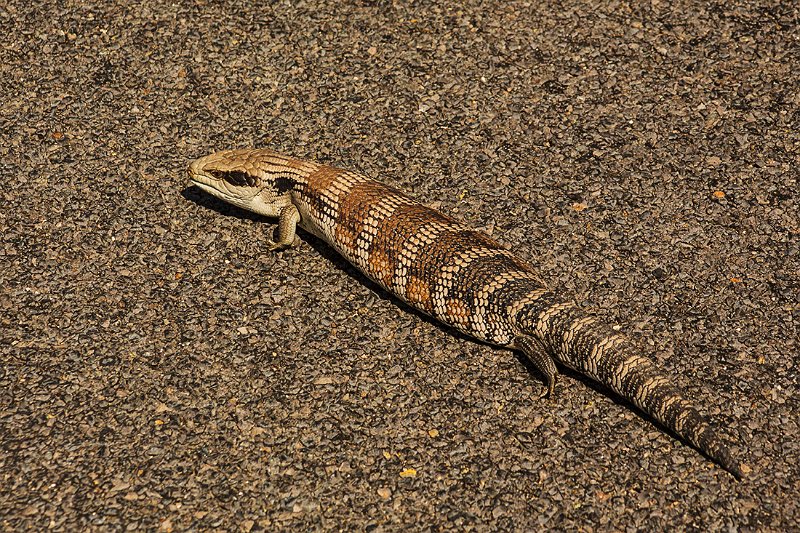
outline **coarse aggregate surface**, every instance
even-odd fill
[[[373,531],[426,530],[793,530],[800,519],[799,315],[800,7],[784,1],[454,1],[100,2],[11,0],[0,5],[0,271],[0,530],[360,530]],[[752,473],[741,483],[604,391],[569,372],[559,381],[555,398],[540,401],[541,381],[514,353],[469,341],[396,303],[311,236],[297,248],[271,255],[260,243],[271,233],[271,222],[224,205],[189,186],[186,163],[219,148],[262,146],[364,172],[486,231],[538,266],[550,285],[625,328],[722,426]]]

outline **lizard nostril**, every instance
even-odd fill
[[[193,178],[199,174],[200,174],[200,160],[196,160],[192,162],[187,166],[187,172],[189,176]]]

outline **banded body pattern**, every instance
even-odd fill
[[[294,244],[297,225],[323,239],[371,279],[412,306],[477,339],[523,352],[546,378],[548,395],[552,393],[557,374],[555,361],[575,369],[617,392],[738,477],[743,474],[739,464],[732,458],[724,442],[668,378],[659,372],[649,359],[635,352],[626,337],[580,313],[572,303],[563,301],[544,284],[533,268],[489,237],[440,212],[430,209],[398,190],[354,172],[288,157],[268,150],[225,150],[192,162],[188,170],[193,182],[213,195],[251,211],[278,218],[277,240],[269,244],[273,250]]]
[[[505,310],[500,308],[501,301],[489,296],[513,280],[524,280],[531,288],[543,286],[530,267],[485,235],[467,228],[460,222],[422,205],[400,191],[353,173],[329,167],[322,167],[306,178],[306,182],[300,187],[297,202],[299,210],[318,222],[318,233],[349,261],[376,282],[411,305],[460,330],[491,343],[506,345],[513,341],[514,329]]]

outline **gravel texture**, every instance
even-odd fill
[[[0,174],[2,178],[0,222],[0,528],[4,530],[356,530],[639,529],[781,530],[799,527],[800,507],[799,291],[800,14],[794,2],[699,1],[599,2],[327,2],[89,2],[12,2],[0,5]],[[271,230],[269,222],[220,204],[188,185],[187,162],[220,148],[264,146],[366,172],[486,231],[538,265],[550,284],[633,333],[725,429],[753,473],[741,483],[584,379],[569,373],[558,385],[556,399],[540,401],[541,381],[515,354],[466,340],[397,304],[318,241],[306,235],[300,248],[269,255],[260,243]]]

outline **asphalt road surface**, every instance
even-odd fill
[[[793,2],[576,2],[316,2],[12,2],[0,4],[0,280],[0,530],[479,530],[783,530],[797,528],[800,516],[799,277],[800,13]],[[469,341],[404,308],[308,234],[298,248],[271,255],[260,243],[271,234],[271,222],[223,205],[188,184],[186,163],[217,149],[262,146],[365,172],[493,235],[539,268],[550,285],[628,331],[710,413],[752,472],[742,483],[584,378],[567,372],[551,400],[540,400],[541,378],[514,353]]]

